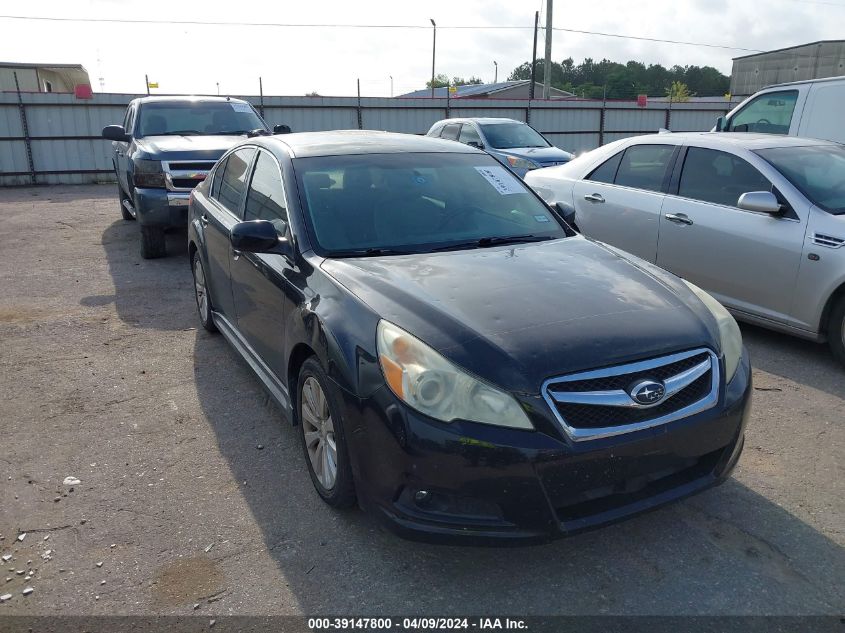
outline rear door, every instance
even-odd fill
[[[113,141],[113,146],[115,154],[115,167],[120,184],[124,191],[127,193],[131,192],[131,182],[129,182],[129,176],[128,155],[130,144],[135,141],[126,142],[122,141]],[[126,111],[123,123],[124,130],[128,135],[132,136],[134,127],[135,116],[137,109],[136,105],[130,104]]]
[[[665,192],[678,146],[671,144],[642,144],[630,146],[608,159],[592,171],[586,178],[575,183],[573,191],[573,203],[576,209],[576,223],[584,234],[622,249],[654,263],[657,255],[659,220]]]
[[[288,281],[289,276],[296,273],[291,262],[282,254],[234,252],[231,263],[232,292],[237,318],[238,329],[253,350],[276,375],[283,384],[286,376],[284,325],[287,306],[296,300],[293,294],[295,288]],[[244,210],[244,221],[267,220],[274,224],[280,237],[288,236],[288,208],[280,167],[275,158],[266,150],[259,150],[247,192]]]
[[[216,311],[222,313],[230,322],[235,323],[236,318],[232,296],[230,276],[230,255],[231,251],[230,238],[231,228],[240,221],[248,174],[256,149],[248,146],[236,150],[223,159],[216,169],[210,193],[209,203],[206,213],[199,219],[204,227],[208,264],[208,283],[213,304]]]
[[[660,226],[658,265],[700,286],[730,308],[785,322],[800,261],[803,240],[804,224],[792,209],[780,216],[739,209],[736,204],[741,194],[753,191],[773,191],[785,202],[769,180],[757,168],[741,157],[729,152],[690,146],[686,151],[679,179],[665,201]]]

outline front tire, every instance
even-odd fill
[[[160,258],[166,256],[166,247],[165,228],[158,226],[149,226],[141,225],[141,256],[145,259],[151,259]]]
[[[306,462],[313,485],[323,500],[333,508],[346,508],[352,506],[356,500],[352,474],[344,432],[340,406],[338,405],[329,380],[316,358],[312,357],[305,361],[300,372],[296,395],[297,416],[299,423],[299,431]]]
[[[199,252],[197,251],[193,253],[192,266],[192,270],[194,282],[195,295],[199,317],[203,328],[209,332],[213,333],[218,331],[213,318],[213,308],[210,297],[208,293],[208,286],[206,277]]]
[[[845,365],[845,297],[841,297],[831,312],[828,328],[828,342],[833,355],[841,364]]]

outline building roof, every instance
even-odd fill
[[[12,68],[33,69],[37,68],[48,69],[67,69],[80,70],[84,72],[87,72],[81,64],[63,64],[41,63],[2,62],[0,60],[0,68]]]
[[[452,95],[453,98],[463,98],[476,96],[487,96],[492,94],[528,84],[530,80],[518,80],[484,84],[470,84],[455,86],[456,91]],[[432,93],[431,88],[427,88],[400,95],[400,97],[430,97]],[[447,87],[434,88],[434,97],[446,98],[447,94]],[[575,96],[570,93],[554,88],[550,89],[558,96]],[[535,88],[536,94],[542,95],[542,84],[535,81]]]
[[[776,53],[818,45],[827,44],[841,44],[845,43],[845,40],[822,40],[813,42],[776,49],[769,51],[764,51],[736,57],[732,58],[734,60],[744,59]]]
[[[338,130],[334,131],[295,133],[261,137],[249,141],[269,147],[282,145],[287,147],[293,156],[298,158],[304,157],[361,154],[405,153],[409,152],[484,153],[472,147],[452,141],[408,134],[363,130]]]

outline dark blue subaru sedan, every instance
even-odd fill
[[[190,200],[189,247],[200,320],[207,331],[220,331],[249,364],[301,436],[305,462],[317,493],[333,507],[362,505],[402,535],[429,540],[473,543],[542,541],[611,522],[703,490],[727,478],[740,456],[750,400],[750,367],[736,323],[720,304],[695,286],[630,255],[582,237],[503,165],[472,147],[437,139],[367,131],[341,131],[254,138],[240,143],[223,156]]]

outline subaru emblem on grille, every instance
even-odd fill
[[[658,403],[664,398],[666,390],[664,384],[660,382],[652,380],[644,380],[634,385],[628,393],[636,403],[643,405],[653,405]]]

